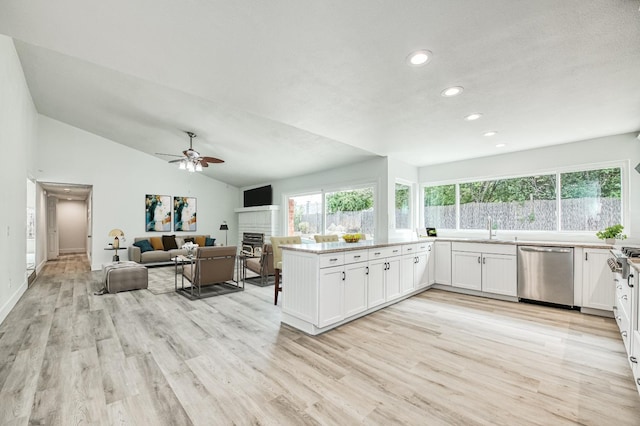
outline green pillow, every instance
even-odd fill
[[[149,251],[154,251],[154,250],[149,241],[150,240],[139,240],[141,241],[134,242],[133,245],[140,248],[142,254],[143,253]]]
[[[214,246],[215,244],[215,238],[212,238],[206,237],[205,242],[205,246]]]

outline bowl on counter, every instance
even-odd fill
[[[346,243],[354,243],[358,242],[361,238],[360,234],[346,234],[342,237]]]

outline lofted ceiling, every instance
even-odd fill
[[[462,0],[439,1],[433,0],[267,1],[192,0],[188,2],[115,0],[110,2],[5,0],[0,6],[0,33],[13,37],[38,112],[154,156],[157,152],[178,154],[188,147],[187,129],[198,134],[193,147],[204,155],[225,159],[225,163],[212,165],[203,173],[232,185],[247,186],[344,165],[376,156],[388,156],[418,167],[640,130],[640,2],[636,0],[539,0],[533,1],[489,0],[479,3]],[[406,63],[409,52],[426,48],[434,53],[429,64],[414,68]],[[442,90],[451,86],[464,86],[464,93],[451,99],[440,96]],[[477,121],[464,121],[464,117],[477,111],[484,115]],[[482,136],[489,131],[498,131],[493,137]],[[156,154],[160,162],[172,159]]]

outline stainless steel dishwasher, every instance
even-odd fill
[[[518,246],[518,271],[517,276],[518,298],[570,306],[574,306],[574,249],[569,247]]]

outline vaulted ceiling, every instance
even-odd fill
[[[0,33],[13,37],[37,110],[42,114],[166,160],[172,159],[155,153],[178,154],[188,146],[187,129],[198,134],[193,146],[204,155],[222,158],[226,163],[212,165],[203,173],[237,186],[246,186],[326,169],[380,155],[421,166],[640,130],[640,2],[636,0],[539,0],[533,1],[489,0],[474,3],[467,0],[232,1],[219,0],[90,2],[78,0],[4,0],[0,5]],[[430,63],[415,68],[406,62],[409,52],[425,48],[433,53]],[[462,85],[463,94],[449,98],[441,96],[443,88]],[[484,114],[476,121],[466,121],[463,117],[476,112]],[[498,131],[495,136],[483,136],[487,131]]]

